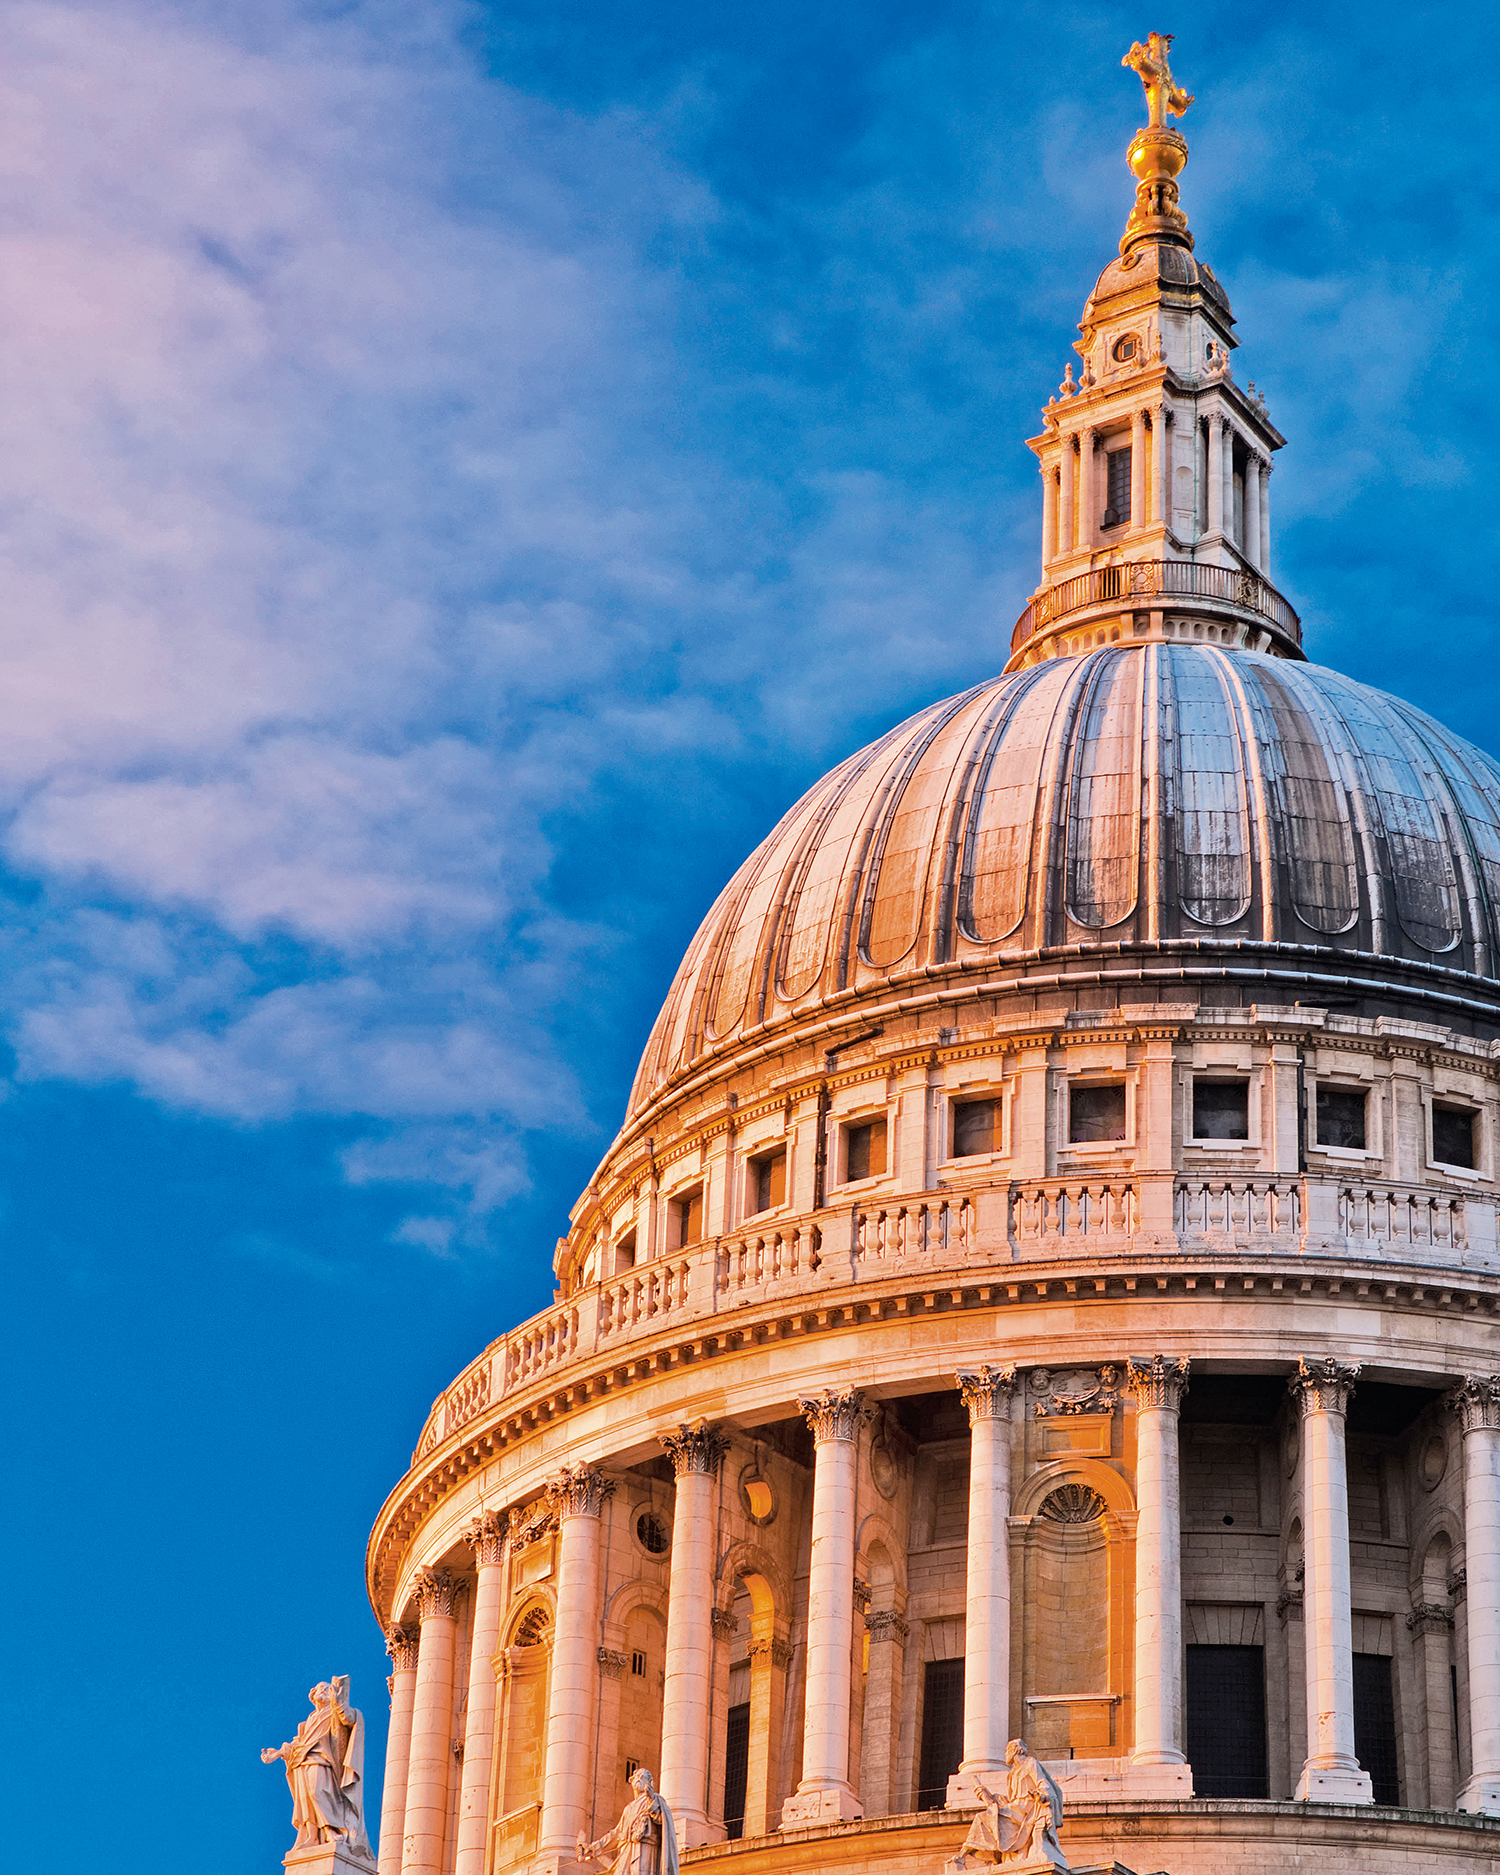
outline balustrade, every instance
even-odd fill
[[[1174,1197],[1174,1222],[1177,1232],[1184,1237],[1296,1237],[1301,1229],[1303,1211],[1301,1187],[1294,1182],[1251,1179],[1197,1178],[1177,1182]]]
[[[1460,1250],[1466,1246],[1464,1201],[1460,1197],[1385,1187],[1350,1186],[1339,1189],[1339,1234],[1352,1239],[1366,1238],[1386,1243]]]
[[[1014,1248],[1054,1243],[1060,1239],[1130,1238],[1138,1228],[1139,1210],[1136,1188],[1132,1183],[1073,1183],[1061,1184],[1012,1186],[1010,1196],[1009,1239]]]

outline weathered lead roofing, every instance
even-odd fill
[[[1326,669],[1213,646],[1157,644],[1106,648],[1005,676],[927,708],[844,762],[805,795],[734,875],[694,937],[653,1029],[632,1090],[632,1112],[712,1047],[840,996],[930,967],[1063,945],[1099,946],[1203,936],[1364,951],[1500,978],[1500,764],[1406,703]]]

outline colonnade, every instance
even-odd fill
[[[1043,572],[1055,559],[1077,550],[1089,550],[1101,544],[1101,522],[1106,491],[1102,485],[1105,431],[1096,425],[1062,433],[1060,459],[1043,463]],[[1128,535],[1167,518],[1170,495],[1170,452],[1167,442],[1173,412],[1165,401],[1134,410],[1130,417],[1131,472],[1129,517],[1123,532]],[[1150,464],[1148,469],[1147,437],[1150,441]],[[1110,539],[1118,538],[1111,528]]]
[[[1345,1414],[1360,1369],[1324,1358],[1302,1361],[1289,1386],[1300,1415],[1304,1544],[1307,1747],[1298,1798],[1368,1804],[1372,1781],[1355,1756],[1350,1549]],[[815,1437],[801,1782],[782,1808],[782,1827],[847,1820],[863,1814],[850,1766],[859,1433],[868,1415],[859,1389],[832,1389],[797,1402]],[[1156,1356],[1126,1361],[1122,1379],[1137,1403],[1133,1735],[1126,1790],[1142,1795],[1190,1795],[1192,1774],[1182,1752],[1182,1595],[1178,1427],[1189,1362]],[[686,1426],[663,1440],[676,1478],[659,1779],[685,1848],[716,1836],[709,1798],[717,1524],[715,1484],[728,1441],[717,1428]],[[974,1780],[991,1783],[1001,1774],[1010,1726],[1010,1436],[1016,1369],[984,1367],[955,1376],[971,1424],[962,1765],[949,1784],[949,1804],[972,1804]],[[379,1845],[379,1875],[441,1875],[452,1794],[456,1582],[446,1570],[420,1569],[411,1583],[417,1623],[392,1629],[391,1717]],[[599,1467],[568,1465],[547,1487],[558,1531],[556,1612],[537,1856],[568,1863],[589,1813],[590,1757],[600,1659],[601,1513],[614,1485]],[[1456,1807],[1500,1815],[1500,1375],[1466,1378],[1449,1397],[1463,1431],[1471,1770]],[[456,1813],[455,1875],[484,1875],[495,1718],[495,1658],[503,1603],[507,1514],[488,1512],[464,1533],[475,1563],[469,1679]],[[898,1646],[905,1624],[892,1620],[873,1641]]]

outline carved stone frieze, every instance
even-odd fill
[[[1451,1609],[1444,1604],[1424,1601],[1416,1604],[1406,1618],[1406,1626],[1415,1634],[1425,1634],[1429,1632],[1446,1632],[1454,1627],[1454,1615]]]
[[[751,1660],[768,1659],[774,1668],[784,1671],[790,1664],[792,1653],[791,1643],[780,1636],[754,1641],[749,1650]]]
[[[1168,1408],[1175,1411],[1187,1389],[1190,1363],[1187,1358],[1171,1359],[1158,1353],[1146,1360],[1129,1357],[1126,1364],[1125,1384],[1135,1397],[1138,1407]]]
[[[1298,1372],[1289,1383],[1289,1389],[1304,1416],[1316,1412],[1344,1414],[1360,1369],[1360,1363],[1341,1364],[1330,1356],[1310,1361],[1304,1357],[1299,1359]]]
[[[852,1442],[857,1439],[860,1426],[866,1418],[863,1391],[856,1389],[827,1389],[819,1395],[799,1398],[798,1405],[808,1422],[818,1443],[834,1441]]]
[[[677,1478],[689,1473],[711,1476],[716,1475],[729,1444],[728,1438],[718,1430],[701,1423],[696,1426],[682,1424],[676,1433],[660,1435],[660,1442],[670,1459]]]
[[[1447,1579],[1447,1589],[1452,1600],[1456,1602],[1466,1597],[1467,1572],[1466,1568],[1462,1566],[1451,1571]]]
[[[1096,1369],[1071,1370],[1064,1372],[1046,1369],[1033,1369],[1028,1378],[1034,1416],[1038,1418],[1089,1413],[1105,1414],[1114,1412],[1119,1403],[1119,1369],[1112,1364]]]
[[[415,1671],[417,1666],[420,1632],[417,1627],[410,1625],[397,1625],[388,1630],[386,1638],[386,1650],[391,1657],[396,1672]]]
[[[865,1614],[865,1620],[872,1644],[893,1640],[904,1642],[909,1633],[909,1623],[894,1610],[879,1610]]]
[[[1500,1429],[1500,1375],[1467,1375],[1447,1397],[1447,1405],[1459,1415],[1462,1430],[1466,1435],[1474,1431]]]
[[[545,1488],[549,1505],[559,1518],[570,1515],[598,1516],[604,1504],[615,1491],[615,1481],[607,1477],[602,1470],[582,1463],[564,1466],[556,1476],[548,1481]]]
[[[509,1510],[496,1511],[485,1511],[462,1533],[463,1539],[470,1547],[477,1567],[497,1565],[503,1561],[510,1520]]]
[[[456,1585],[450,1573],[445,1569],[422,1568],[418,1570],[413,1580],[413,1593],[417,1604],[419,1619],[423,1621],[433,1617],[449,1617],[453,1616]]]
[[[622,1651],[601,1646],[596,1651],[597,1662],[604,1677],[613,1680],[620,1680],[628,1662],[628,1656]]]
[[[1009,1416],[1010,1404],[1016,1382],[1016,1367],[1011,1363],[995,1369],[986,1364],[975,1371],[959,1371],[956,1378],[961,1397],[969,1413],[971,1424],[982,1419],[1003,1419]]]

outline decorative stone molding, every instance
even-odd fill
[[[396,1672],[413,1671],[417,1668],[420,1633],[418,1628],[410,1625],[399,1625],[388,1630],[386,1638],[386,1650],[391,1657]]]
[[[613,1680],[620,1680],[628,1662],[628,1656],[622,1651],[599,1646],[596,1653],[597,1662],[604,1677]]]
[[[1304,1597],[1301,1590],[1284,1589],[1279,1595],[1276,1604],[1276,1612],[1279,1619],[1284,1623],[1290,1618],[1301,1619],[1303,1614]]]
[[[872,1645],[884,1641],[896,1640],[904,1643],[909,1633],[909,1623],[894,1610],[877,1610],[864,1616]]]
[[[1455,1602],[1466,1598],[1467,1571],[1464,1565],[1450,1572],[1446,1584],[1450,1598]]]
[[[462,1534],[462,1538],[470,1547],[477,1567],[497,1565],[503,1561],[510,1520],[509,1511],[484,1511]]]
[[[1330,1357],[1309,1361],[1304,1357],[1299,1359],[1298,1372],[1289,1382],[1289,1389],[1304,1416],[1316,1412],[1344,1414],[1356,1380],[1361,1368],[1359,1363],[1342,1364]]]
[[[753,1642],[748,1652],[752,1660],[769,1658],[774,1669],[784,1670],[791,1664],[792,1650],[790,1642],[778,1636],[767,1640]]]
[[[1084,1525],[1095,1521],[1103,1515],[1107,1507],[1103,1498],[1090,1487],[1074,1483],[1061,1485],[1045,1498],[1039,1508],[1039,1514],[1051,1521],[1071,1525]]]
[[[984,1364],[976,1371],[959,1371],[955,1377],[962,1400],[968,1410],[971,1424],[982,1419],[1003,1419],[1009,1416],[1010,1404],[1017,1378],[1015,1365],[1009,1364],[996,1369]]]
[[[711,1619],[712,1631],[715,1637],[722,1640],[732,1639],[739,1625],[735,1615],[731,1610],[717,1609],[712,1610]]]
[[[456,1585],[447,1569],[436,1570],[422,1567],[413,1578],[413,1591],[417,1604],[419,1619],[424,1621],[433,1616],[453,1617]]]
[[[672,1463],[675,1476],[693,1473],[710,1476],[716,1475],[730,1442],[723,1433],[703,1423],[693,1426],[683,1423],[676,1433],[661,1435],[659,1441]]]
[[[549,1507],[559,1518],[570,1515],[598,1516],[604,1504],[615,1492],[615,1481],[606,1477],[604,1471],[583,1463],[565,1466],[545,1487]]]
[[[1090,1413],[1113,1413],[1119,1403],[1118,1383],[1120,1370],[1111,1364],[1095,1370],[1078,1370],[1061,1373],[1043,1368],[1032,1371],[1028,1377],[1028,1386],[1034,1396],[1033,1404],[1034,1416],[1039,1418]]]
[[[863,1393],[860,1389],[826,1390],[819,1396],[799,1397],[798,1405],[812,1429],[816,1443],[836,1441],[852,1442],[857,1439],[860,1426],[866,1418]]]
[[[1451,1630],[1454,1625],[1454,1615],[1451,1609],[1441,1603],[1427,1602],[1418,1602],[1406,1618],[1406,1626],[1415,1634]]]
[[[857,1576],[854,1579],[854,1601],[856,1613],[862,1615],[868,1610],[872,1597],[870,1585],[867,1581]]]
[[[1188,1386],[1190,1362],[1188,1358],[1171,1359],[1158,1353],[1147,1360],[1127,1357],[1125,1384],[1135,1397],[1138,1408],[1164,1408],[1176,1411]]]
[[[1500,1430],[1500,1375],[1467,1375],[1447,1397],[1446,1404],[1458,1414],[1464,1435],[1481,1430]]]

